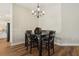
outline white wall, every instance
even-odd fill
[[[30,11],[32,11],[28,9],[23,7],[16,4],[13,4],[13,36],[12,34],[13,38],[12,37],[13,41],[13,44],[16,44],[14,43],[18,44],[22,42],[24,42],[25,38],[25,31],[27,30],[31,30],[29,29],[34,30],[34,28],[38,25],[38,21],[32,17],[32,15]]]
[[[33,29],[37,26],[41,27],[42,29],[51,30],[56,30],[56,34],[57,32],[56,36],[57,36],[55,40],[56,40],[57,43],[64,44],[72,44],[70,45],[74,44],[78,44],[79,42],[79,25],[78,27],[79,23],[79,15],[78,17],[79,13],[79,4],[71,4],[73,3],[67,4],[60,4],[58,3],[50,4],[46,3],[44,7],[42,5],[42,8],[44,8],[45,12],[45,15],[41,17],[38,19],[32,16],[31,13],[32,10],[29,9],[24,7],[19,6],[15,4],[13,6],[13,35],[11,36],[13,36],[12,40],[13,38],[13,43],[24,42],[24,36],[25,30],[29,29]],[[41,4],[43,5],[45,4]],[[57,35],[58,34],[60,35]]]
[[[67,4],[62,4],[61,7],[62,14],[61,12],[62,18],[62,41],[61,39],[62,43],[63,44],[72,44],[70,45],[75,44],[79,44],[79,4],[77,3],[69,3],[71,4],[65,3]]]
[[[79,15],[78,17],[79,13],[79,4],[75,3],[76,4],[70,3],[69,4],[67,3],[63,4],[65,3],[61,4],[44,4],[46,5],[45,12],[46,12],[45,16],[39,17],[41,18],[37,20],[39,20],[39,26],[43,28],[43,29],[52,30],[56,30],[56,34],[57,32],[55,42],[61,44],[77,45],[79,45]]]
[[[45,15],[41,17],[38,19],[39,23],[39,27],[43,28],[41,29],[50,30],[54,30],[58,33],[62,32],[61,31],[61,4],[57,3],[49,3],[45,4],[45,7],[43,8],[45,12]],[[41,4],[40,3],[40,5],[41,5]]]

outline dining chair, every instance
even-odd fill
[[[37,46],[37,39],[35,35],[33,33],[32,35],[32,30],[27,30],[25,34],[25,46],[27,47],[27,51],[29,46],[30,51],[30,55],[32,52],[32,48],[35,47],[35,43]]]
[[[34,31],[34,34],[31,35],[31,39],[33,39],[29,42],[31,43],[30,46],[30,54],[32,52],[32,48],[37,48],[39,51],[39,46],[38,42],[39,44],[38,40],[38,36],[40,36],[41,32],[41,28],[40,27],[36,27]],[[36,44],[36,45],[35,46],[35,44]]]
[[[42,29],[40,27],[36,27],[34,31],[35,34],[40,35],[42,33]]]
[[[50,56],[50,49],[53,48],[53,54],[54,52],[54,43],[55,31],[49,31],[49,34],[47,35],[42,36],[42,44],[45,45],[45,46],[48,51],[48,55]],[[43,46],[42,47],[43,49]]]
[[[29,42],[30,43],[32,30],[27,30],[25,33],[25,45],[27,48],[28,51]]]

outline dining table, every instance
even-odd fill
[[[46,32],[42,32],[44,33],[37,35],[39,34],[35,34],[33,33],[31,34],[36,36],[38,40],[38,44],[39,52],[39,56],[42,56],[42,37],[44,36],[48,36],[49,35],[47,31],[47,34]]]
[[[42,55],[43,50],[42,52],[43,48],[42,45],[43,47],[43,39],[45,38],[49,38],[49,31],[47,30],[42,30],[42,33],[40,34],[36,34],[33,32],[32,31],[31,36],[34,38],[36,35],[38,42],[38,46],[39,56],[43,56]],[[48,44],[49,44],[49,43],[48,42]]]

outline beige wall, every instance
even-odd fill
[[[59,38],[55,39],[58,43],[63,44],[78,44],[79,42],[79,25],[78,27],[79,23],[79,15],[78,17],[79,13],[79,4],[72,4],[74,3],[70,4],[58,4],[54,3],[56,4],[46,4],[45,10],[46,14],[38,19],[32,16],[31,13],[32,10],[31,10],[27,8],[22,7],[15,4],[13,6],[13,33],[12,31],[13,35],[12,34],[13,38],[13,43],[17,43],[24,42],[24,34],[27,29],[32,29],[33,31],[35,27],[38,26],[42,28],[42,29],[51,30],[55,30],[57,31],[55,32],[60,34],[56,36]]]
[[[24,42],[25,38],[25,34],[24,36],[26,30],[35,30],[33,29],[37,26],[38,22],[37,24],[38,21],[36,19],[32,18],[32,16],[30,10],[28,9],[15,4],[13,4],[13,39],[12,37],[13,41],[13,45],[15,42],[17,44],[23,42]]]
[[[12,31],[13,35],[12,34],[13,38],[11,39],[13,39],[13,43],[17,43],[24,42],[25,37],[24,36],[25,31],[29,29],[33,29],[32,30],[37,26],[41,27],[42,29],[49,30],[54,30],[58,33],[62,32],[61,31],[61,4],[56,4],[58,3],[52,4],[47,3],[47,5],[46,3],[44,8],[42,7],[45,11],[45,15],[39,18],[39,19],[33,16],[31,12],[33,10],[24,7],[20,5],[16,4],[13,4],[13,28],[12,26],[13,30],[13,33]]]
[[[65,44],[74,45],[78,45],[79,43],[79,4],[77,3],[64,3],[62,4],[47,4],[48,6],[46,6],[45,10],[46,14],[44,16],[40,17],[41,18],[37,20],[39,20],[39,26],[43,28],[43,29],[52,30],[56,30],[56,34],[57,32],[55,42],[59,43],[60,44]],[[51,8],[50,6],[51,5]]]
[[[57,3],[55,3],[51,4],[53,3],[48,3],[44,5],[47,7],[43,8],[45,11],[45,15],[41,17],[38,19],[39,23],[39,26],[43,29],[50,30],[54,30],[58,33],[62,32],[61,31],[61,4]]]
[[[62,43],[66,44],[64,43],[68,44],[72,44],[70,45],[75,44],[79,44],[79,4],[77,3],[64,3],[66,4],[61,4],[61,8],[62,14],[61,12],[62,18],[62,34],[64,38],[63,37],[61,41],[64,41]]]

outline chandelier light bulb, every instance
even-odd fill
[[[36,16],[36,13],[33,14]]]
[[[33,9],[32,12],[33,13],[34,13]]]
[[[39,11],[40,11],[40,8],[36,9]]]
[[[44,10],[43,12],[42,10],[43,16],[45,14]]]

